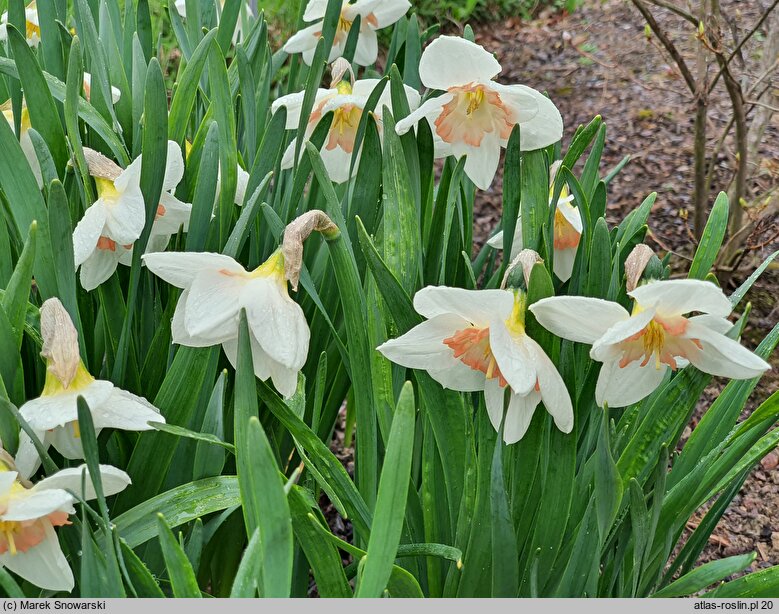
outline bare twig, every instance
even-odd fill
[[[694,16],[683,9],[682,8],[664,0],[647,0],[651,3],[655,5],[666,9],[688,21],[697,27],[698,25],[698,20]]]
[[[694,94],[697,92],[697,84],[685,60],[677,48],[664,31],[660,27],[651,12],[641,0],[630,0],[642,15],[654,34],[655,34],[680,70],[682,76],[690,91]]]
[[[758,21],[754,26],[737,45],[727,58],[725,64],[728,66],[733,59],[741,50],[744,44],[758,31],[770,14],[779,4],[779,0],[774,0],[770,7],[763,13]],[[714,77],[709,87],[709,94],[716,85],[720,77],[723,76],[722,66],[719,71]]]

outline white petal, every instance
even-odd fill
[[[145,222],[145,205],[142,193],[139,187],[133,185],[123,192],[120,198],[115,205],[106,208],[106,213],[105,235],[122,245],[130,244],[139,238],[143,230]]]
[[[279,393],[285,398],[290,399],[295,393],[297,388],[298,370],[285,367],[271,358],[262,348],[252,334],[250,338],[253,365],[255,376],[265,382],[269,377]],[[237,357],[238,339],[233,339],[223,343],[223,348],[230,363],[237,369]]]
[[[554,249],[554,260],[553,267],[554,273],[561,281],[566,282],[571,278],[578,247],[572,247],[574,248],[558,249]]]
[[[679,315],[695,311],[726,317],[732,312],[732,305],[721,289],[711,282],[693,279],[676,279],[651,282],[640,286],[628,293],[632,297],[640,304],[647,307],[656,307],[658,313],[662,315]]]
[[[524,333],[511,334],[503,321],[495,321],[490,324],[490,346],[501,373],[516,394],[527,395],[536,384],[535,357],[530,353],[526,342],[531,339]]]
[[[618,355],[621,355],[622,351],[619,344],[643,330],[653,318],[656,312],[652,309],[648,309],[615,324],[605,332],[606,333],[594,342],[590,354],[593,359],[604,362],[610,360]]]
[[[737,342],[706,326],[699,322],[689,320],[683,337],[700,340],[702,349],[692,352],[687,355],[688,360],[700,370],[713,375],[737,379],[748,379],[760,376],[771,367],[767,362]]]
[[[247,287],[242,298],[242,304],[246,307],[248,322],[254,336],[264,351],[274,360],[287,367],[297,371],[304,365],[307,357],[310,333],[304,314],[300,306],[287,295],[286,288],[280,288],[278,282],[272,279],[260,279],[251,282]],[[282,282],[286,287],[286,279]]]
[[[226,255],[204,252],[200,253],[190,252],[167,252],[146,254],[141,257],[150,271],[170,284],[180,288],[185,288],[191,285],[194,279],[200,272],[208,270],[218,271],[223,269],[235,274],[245,273],[245,269],[233,259]]]
[[[117,245],[115,250],[105,249],[95,249],[93,252],[81,266],[80,275],[80,283],[85,290],[90,291],[96,288],[110,278],[116,269],[119,262],[124,254],[125,250],[121,249],[121,246]]]
[[[383,0],[372,9],[372,13],[376,20],[377,24],[376,29],[381,29],[386,27],[395,23],[406,14],[411,5],[408,0]]]
[[[163,192],[168,192],[176,188],[183,178],[184,172],[184,160],[182,154],[181,147],[174,141],[168,141],[165,175],[163,181]]]
[[[9,499],[6,510],[2,515],[2,521],[21,521],[38,519],[57,511],[64,511],[71,514],[73,510],[73,497],[64,490],[47,490],[37,491],[32,489]]]
[[[581,214],[578,207],[572,206],[569,201],[573,199],[573,195],[568,197],[559,199],[557,206],[560,212],[569,224],[580,234],[582,233],[583,229]]]
[[[623,307],[616,303],[600,299],[574,296],[561,296],[542,299],[529,306],[530,310],[542,326],[559,337],[577,342],[591,344],[601,337],[616,323],[627,319],[631,316]]]
[[[486,378],[484,374],[480,371],[472,369],[460,361],[455,359],[449,367],[442,369],[427,369],[428,373],[431,377],[445,388],[462,392],[471,392],[480,391],[484,389]]]
[[[355,51],[354,59],[354,63],[360,66],[369,66],[376,62],[378,55],[378,42],[376,32],[366,23],[365,27],[361,27]]]
[[[282,170],[293,168],[294,164],[294,158],[295,150],[297,142],[297,138],[295,136],[284,151],[280,165]],[[305,147],[301,147],[299,154],[299,159],[302,158],[303,152],[305,149]]]
[[[0,500],[2,500],[9,495],[9,491],[14,483],[15,483],[19,475],[17,471],[3,470],[0,474]],[[2,464],[5,470],[5,463]]]
[[[325,15],[328,2],[325,0],[309,0],[303,15],[303,21],[309,22],[323,19]]]
[[[115,387],[110,397],[105,401],[92,409],[95,429],[110,428],[137,431],[149,430],[153,428],[148,425],[148,421],[165,422],[158,410],[145,399]]]
[[[501,148],[497,136],[492,133],[485,134],[479,147],[473,147],[467,146],[467,154],[464,170],[465,173],[478,188],[482,190],[487,190],[490,186],[494,178],[499,164]]]
[[[527,347],[530,353],[535,359],[536,369],[541,398],[547,411],[553,418],[558,429],[565,433],[570,433],[573,427],[574,416],[572,404],[569,393],[561,376],[552,362],[541,347],[533,340],[528,337]]]
[[[284,45],[283,50],[289,54],[299,53],[314,50],[321,34],[323,26],[321,21],[300,30],[290,37]],[[305,63],[310,65],[310,61]]]
[[[500,386],[497,379],[491,379],[486,381],[484,388],[485,403],[490,421],[496,431],[499,431],[504,412],[504,400],[506,388]]]
[[[189,221],[191,216],[192,206],[190,203],[184,203],[171,194],[164,191],[160,197],[159,205],[164,208],[164,213],[155,217],[152,228],[152,235],[164,235],[168,237],[178,233],[179,229],[183,227],[184,232],[188,231]],[[147,244],[147,250],[153,252],[159,250],[150,250]]]
[[[627,406],[640,401],[651,394],[662,382],[668,370],[668,366],[661,364],[659,370],[653,361],[642,367],[640,361],[634,361],[623,368],[619,367],[619,361],[608,361],[603,364],[596,386],[596,403],[602,407],[606,404],[611,408],[618,408]]]
[[[396,127],[397,134],[402,135],[406,133],[420,121],[426,118],[432,124],[441,112],[443,106],[452,100],[454,96],[448,93],[443,94],[443,95],[433,98],[427,100],[410,113],[409,115],[397,122]],[[437,155],[436,157],[442,157]]]
[[[70,592],[74,586],[73,575],[63,554],[56,534],[50,523],[45,523],[45,529],[46,535],[44,540],[26,552],[18,552],[14,556],[8,552],[0,555],[0,564],[36,586],[49,590]]]
[[[541,399],[540,393],[533,389],[526,395],[512,394],[506,415],[506,419],[504,427],[504,442],[509,445],[521,440],[524,436],[532,420],[536,408]]]
[[[349,180],[352,154],[346,152],[339,146],[331,149],[324,147],[320,150],[322,161],[327,171],[328,175],[333,182],[339,184],[344,183]],[[357,162],[359,162],[359,151],[357,154]]]
[[[447,314],[456,314],[477,326],[487,327],[492,320],[505,320],[510,314],[514,304],[514,296],[511,291],[494,289],[482,290],[471,290],[441,286],[429,286],[418,291],[414,297],[414,307],[419,314],[427,318],[432,318],[438,315]]]
[[[473,82],[486,81],[491,79],[501,71],[501,67],[495,57],[481,46],[460,37],[446,36],[438,36],[424,51],[420,59],[419,70],[420,79],[427,88],[432,89],[446,90],[454,86],[460,86]]]
[[[398,338],[390,340],[379,346],[377,350],[389,360],[399,365],[409,368],[443,370],[460,361],[454,358],[452,350],[442,341],[458,331],[468,327],[469,323],[459,316],[452,314],[441,314],[423,322],[414,327]]]
[[[725,335],[732,329],[733,325],[730,321],[723,317],[707,314],[703,314],[687,318],[689,322],[700,324],[721,334]]]
[[[77,467],[63,469],[39,482],[33,487],[33,491],[44,491],[54,489],[69,490],[79,495],[86,500],[94,499],[96,495],[88,469],[85,465]],[[131,483],[131,479],[124,471],[109,465],[99,465],[100,474],[104,496],[110,496],[122,491]],[[82,473],[85,474],[85,490],[82,492]]]
[[[236,191],[234,199],[235,204],[241,206],[243,205],[246,197],[246,192],[250,178],[250,174],[239,165],[237,168],[237,182]]]
[[[563,122],[559,111],[549,98],[534,89],[521,85],[513,85],[505,86],[492,81],[489,86],[498,91],[505,104],[513,111],[514,121],[520,125],[520,148],[524,151],[539,149],[557,142],[562,138],[563,128]]]
[[[75,435],[74,424],[70,424],[63,427],[57,427],[46,433],[46,438],[57,451],[66,459],[84,459],[83,444],[81,438]]]
[[[208,347],[219,344],[228,339],[234,338],[237,334],[237,318],[234,330],[230,330],[229,334],[225,334],[221,331],[208,331],[200,335],[195,336],[188,333],[185,327],[186,315],[186,305],[189,295],[189,289],[182,292],[175,309],[171,324],[172,342],[176,344],[191,347]]]
[[[29,401],[20,408],[20,414],[34,430],[48,430],[68,423],[78,419],[77,404],[77,397],[82,395],[91,409],[103,403],[110,395],[114,387],[111,382],[100,380],[95,380],[82,389],[60,393],[55,395],[46,395]]]
[[[487,245],[488,245],[496,249],[503,249],[503,231],[501,230],[487,240]]]
[[[235,333],[237,319],[241,305],[240,298],[246,284],[246,278],[223,273],[218,271],[206,270],[197,275],[189,289],[190,291],[187,299],[184,325],[189,334],[195,336],[207,334],[216,336]]]
[[[86,210],[84,215],[77,225],[73,233],[74,259],[76,267],[82,264],[94,252],[105,225],[106,217],[106,212],[102,202],[98,200]]]
[[[14,460],[19,474],[22,479],[29,479],[37,470],[41,464],[41,460],[35,447],[30,438],[25,431],[20,431],[19,438],[19,446]],[[45,449],[48,449],[49,443],[45,438],[45,431],[39,430],[34,432],[38,439],[43,445]]]

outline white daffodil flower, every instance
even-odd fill
[[[543,349],[525,333],[524,321],[526,296],[521,292],[509,290],[469,290],[445,287],[426,287],[415,294],[414,303],[415,311],[428,319],[398,338],[388,341],[377,348],[389,360],[405,367],[424,370],[444,387],[463,392],[484,391],[488,414],[493,425],[498,431],[503,415],[505,389],[510,389],[510,398],[504,426],[504,441],[509,444],[520,440],[526,432],[538,403],[542,401],[561,431],[569,433],[573,426],[573,410],[569,394],[561,377]]]
[[[232,38],[232,43],[235,44],[242,40],[243,36],[244,22],[246,22],[251,10],[248,3],[243,0],[241,0],[241,6],[239,16]],[[182,19],[186,19],[187,15],[186,10],[186,0],[175,0],[175,7]],[[219,0],[219,8],[217,12],[217,25],[225,6],[225,0]]]
[[[88,165],[97,187],[98,199],[88,208],[76,227],[73,235],[74,253],[76,268],[81,267],[80,278],[83,289],[92,290],[110,278],[119,263],[130,265],[133,243],[141,236],[145,223],[145,206],[140,184],[142,156],[138,157],[124,170],[98,152],[85,148]],[[181,226],[187,227],[191,210],[191,204],[183,203],[174,197],[172,191],[183,178],[184,164],[180,148],[175,142],[169,141],[163,187],[147,249],[164,249],[170,236],[176,233]]]
[[[86,100],[90,102],[91,96],[91,74],[85,72],[83,75],[83,87]],[[115,104],[120,100],[121,96],[121,91],[117,88],[111,85],[111,93],[112,103]]]
[[[19,142],[22,150],[34,175],[39,189],[43,187],[42,171],[29,132],[31,125],[28,108],[23,100],[21,112]],[[14,116],[10,101],[0,106],[0,110],[8,123],[14,130]]]
[[[433,132],[436,157],[467,156],[464,171],[478,188],[487,189],[494,178],[499,162],[501,148],[505,147],[514,125],[520,124],[520,145],[522,150],[532,150],[545,147],[558,141],[562,137],[563,123],[559,111],[549,99],[538,91],[523,85],[504,85],[492,80],[503,69],[494,57],[481,46],[462,38],[449,36],[440,36],[425,49],[420,60],[419,73],[422,84],[429,89],[445,91],[442,95],[425,101],[419,108],[397,123],[397,134],[404,134],[424,118],[428,121]]]
[[[95,498],[96,494],[86,465],[62,470],[29,487],[22,483],[12,461],[2,460],[0,464],[0,565],[35,585],[46,590],[70,592],[74,586],[73,574],[61,549],[54,527],[70,524],[68,516],[75,513],[74,504],[76,500],[67,490],[80,494],[86,500]],[[104,495],[110,496],[123,490],[132,482],[126,473],[112,466],[100,465],[99,469]],[[82,492],[82,478],[85,486]]]
[[[360,16],[360,28],[353,63],[362,66],[369,66],[376,61],[378,54],[378,43],[376,31],[394,24],[405,15],[411,5],[407,0],[358,0],[350,5],[349,0],[344,0],[332,48],[327,61],[331,62],[343,55],[352,25],[358,15]],[[315,23],[304,28],[292,36],[282,48],[288,54],[301,53],[305,64],[311,65],[318,41],[321,36],[328,0],[309,0],[303,16],[304,21]]]
[[[572,204],[574,197],[568,194],[567,185],[563,185],[556,207],[554,225],[554,249],[553,270],[555,275],[563,282],[568,281],[572,274],[575,259],[583,228],[581,214],[578,208]],[[510,257],[512,261],[523,248],[521,213],[516,224]],[[562,161],[556,161],[550,169],[550,204],[554,194],[554,181]],[[487,241],[487,244],[497,249],[503,249],[503,231],[499,231]]]
[[[348,80],[341,80],[329,89],[319,88],[316,94],[314,106],[305,130],[305,140],[309,138],[321,119],[328,113],[332,111],[334,115],[326,141],[320,151],[323,163],[331,180],[336,183],[342,183],[348,181],[357,130],[365,106],[370,95],[378,83],[378,79],[362,79],[350,84]],[[282,106],[287,107],[286,129],[297,129],[304,95],[304,91],[284,96],[273,102],[272,109],[274,113]],[[384,105],[391,109],[391,99],[388,85],[382,93],[373,113],[379,123]],[[282,157],[281,169],[293,168],[297,139],[293,139]],[[418,107],[420,100],[419,94],[412,88],[404,86],[409,105],[412,110]],[[300,153],[305,153],[302,146]]]
[[[22,405],[19,412],[45,447],[51,445],[66,458],[75,459],[84,458],[78,422],[77,399],[81,395],[89,405],[96,433],[105,428],[139,431],[151,429],[149,421],[165,422],[158,409],[142,398],[116,387],[110,382],[96,379],[90,375],[80,358],[77,332],[67,312],[56,297],[43,302],[40,313],[43,344],[41,354],[46,360],[47,368],[45,383],[41,396]],[[28,479],[37,469],[41,462],[31,438],[22,431],[16,461],[20,475]]]
[[[32,47],[37,47],[40,41],[41,34],[37,10],[36,1],[34,0],[25,7],[26,30],[25,34],[28,45]],[[0,17],[0,41],[7,41],[7,26],[9,17],[8,12],[4,12]]]
[[[623,407],[637,402],[649,395],[660,385],[669,369],[674,370],[688,362],[705,373],[735,379],[748,379],[758,376],[771,367],[768,363],[725,335],[732,326],[726,318],[731,312],[731,304],[720,288],[710,282],[689,279],[651,281],[628,292],[634,303],[632,314],[616,303],[600,299],[583,297],[550,297],[535,303],[529,307],[540,324],[558,336],[573,341],[592,345],[590,356],[603,364],[596,387],[596,401],[600,406]],[[686,316],[697,311],[700,315]]]
[[[288,399],[296,390],[298,373],[306,361],[310,334],[302,309],[288,294],[283,255],[278,249],[268,260],[253,271],[248,271],[233,259],[225,255],[210,253],[152,253],[143,255],[143,260],[150,271],[169,283],[184,290],[177,304],[172,323],[172,339],[174,343],[192,347],[205,347],[221,344],[230,363],[236,368],[240,311],[246,309],[249,329],[255,375],[264,381],[270,378],[278,391]]]

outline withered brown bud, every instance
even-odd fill
[[[328,216],[322,210],[311,210],[292,221],[285,229],[282,245],[282,253],[284,257],[285,275],[293,290],[297,291],[300,274],[302,268],[303,246],[304,241],[315,231],[331,236],[337,235],[340,231]]]
[[[625,262],[625,271],[627,291],[630,292],[636,288],[647,265],[654,255],[655,255],[651,248],[644,244],[637,244],[628,256]]]

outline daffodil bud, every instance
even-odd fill
[[[625,274],[627,291],[631,292],[638,286],[641,281],[658,280],[663,278],[664,269],[662,264],[651,248],[644,244],[637,244],[628,256],[625,262]]]
[[[543,260],[538,253],[530,249],[523,249],[512,261],[508,267],[504,276],[501,288],[513,288],[521,290],[527,290],[532,270],[536,263],[543,263]]]
[[[323,234],[329,239],[336,237],[340,232],[338,228],[322,210],[310,210],[292,221],[285,229],[282,246],[282,252],[284,259],[285,275],[293,290],[297,290],[300,274],[302,268],[303,246],[304,241],[315,231]]]

